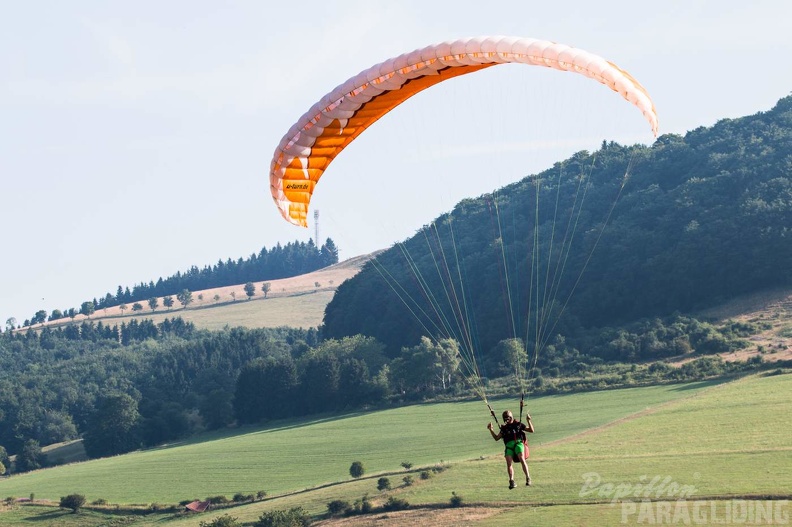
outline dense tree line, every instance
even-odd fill
[[[231,329],[218,332],[200,331],[177,317],[155,325],[148,320],[113,327],[89,321],[61,328],[0,335],[0,444],[11,453],[19,453],[29,439],[44,445],[97,433],[97,412],[105,398],[125,395],[132,398],[140,414],[140,426],[136,429],[142,444],[153,444],[180,436],[190,430],[191,419],[199,419],[210,424],[230,422],[228,414],[224,421],[211,413],[224,404],[214,391],[221,390],[227,401],[231,401],[238,372],[245,364],[259,357],[284,355],[317,343],[319,335],[315,329],[299,330],[286,328],[266,330]]]
[[[72,317],[80,313],[89,315],[95,311],[124,304],[144,303],[153,298],[175,296],[185,291],[196,291],[257,281],[282,279],[307,273],[338,263],[338,250],[332,239],[328,238],[321,247],[317,247],[313,241],[288,243],[284,246],[278,244],[271,249],[263,248],[258,254],[254,253],[247,258],[220,260],[215,265],[207,265],[202,268],[193,265],[189,270],[164,278],[160,277],[157,281],[142,282],[130,287],[119,286],[113,295],[109,292],[104,295],[82,303],[81,308],[55,309],[48,315],[46,311],[40,310],[25,322],[25,326],[33,325],[50,320]]]
[[[0,334],[0,454],[18,454],[15,470],[19,472],[58,462],[43,457],[41,446],[81,437],[87,453],[95,458],[171,441],[201,431],[284,418],[438,397],[471,395],[467,373],[460,363],[457,342],[447,339],[433,341],[424,337],[414,346],[402,348],[397,356],[389,359],[385,346],[374,338],[362,336],[321,340],[318,329],[228,329],[221,331],[201,331],[177,317],[157,324],[147,321],[111,326],[89,321],[56,329]],[[758,329],[752,324],[734,324],[721,330],[691,318],[677,316],[666,319],[648,319],[628,326],[556,337],[542,354],[533,376],[552,380],[584,374],[613,363],[661,359],[673,355],[713,353],[739,348],[743,338]],[[481,374],[491,379],[504,378],[506,393],[514,393],[509,388],[516,364],[526,360],[524,343],[510,338],[482,353]],[[646,374],[657,380],[679,373],[654,369]],[[674,378],[703,375],[701,371],[692,370]],[[724,367],[708,365],[705,373],[710,374]]]
[[[505,338],[530,335],[537,314],[554,332],[569,336],[582,328],[626,323],[643,317],[666,316],[676,311],[690,313],[745,293],[792,283],[792,96],[781,99],[771,111],[700,128],[683,135],[663,135],[650,147],[604,143],[597,153],[581,152],[547,170],[485,196],[464,201],[410,238],[385,252],[353,278],[343,283],[325,311],[324,335],[335,338],[362,333],[378,338],[394,357],[403,346],[412,346],[428,331],[442,337],[449,321],[466,326],[480,348],[488,349]],[[542,335],[545,344],[553,335]]]

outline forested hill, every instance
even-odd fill
[[[214,265],[207,265],[202,268],[194,265],[184,272],[179,272],[164,279],[160,277],[157,281],[142,282],[131,287],[119,285],[115,294],[108,293],[83,302],[78,308],[56,309],[49,313],[41,310],[24,322],[24,326],[37,324],[79,314],[90,315],[96,310],[104,309],[127,303],[148,301],[153,298],[176,295],[183,291],[197,291],[255,281],[274,280],[302,275],[338,263],[338,249],[332,239],[328,238],[322,246],[318,247],[312,239],[307,242],[295,241],[284,246],[279,243],[268,250],[265,246],[258,254],[254,253],[247,258],[220,260]]]
[[[580,152],[544,172],[484,196],[459,203],[451,214],[441,216],[409,240],[394,247],[341,286],[325,312],[325,336],[333,338],[360,333],[376,337],[393,352],[450,321],[467,327],[485,352],[502,339],[530,334],[531,329],[519,321],[531,320],[530,309],[543,313],[539,321],[558,317],[553,332],[569,335],[579,326],[598,327],[676,312],[688,312],[716,304],[743,293],[792,283],[792,95],[780,100],[772,110],[695,129],[684,135],[663,135],[650,147],[604,143],[597,153]]]

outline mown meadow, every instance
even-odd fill
[[[713,382],[658,386],[532,398],[527,404],[536,422],[530,464],[535,485],[509,490],[499,445],[493,442],[485,428],[490,416],[481,401],[428,404],[359,414],[273,423],[265,427],[200,438],[152,450],[45,470],[0,480],[0,495],[54,500],[71,493],[84,494],[89,502],[102,499],[112,504],[175,504],[182,500],[267,491],[266,500],[197,516],[179,516],[167,513],[128,516],[126,522],[136,525],[196,526],[219,515],[230,514],[241,522],[254,522],[264,511],[301,506],[311,515],[323,515],[332,499],[353,502],[367,495],[376,508],[392,495],[411,504],[408,510],[388,513],[388,524],[489,524],[495,518],[502,525],[589,525],[620,524],[625,506],[612,503],[611,487],[633,489],[654,479],[686,490],[689,500],[755,498],[769,496],[788,500],[792,483],[792,441],[786,427],[792,396],[792,374],[750,376],[724,383]],[[0,524],[71,525],[78,516],[84,525],[99,525],[109,520],[108,515],[85,510],[75,515],[49,508],[25,506],[0,514]],[[367,472],[360,480],[349,476],[349,465],[356,460],[363,462]],[[652,500],[675,500],[679,496],[668,490],[649,493]],[[368,515],[335,520],[353,526],[375,518]],[[389,491],[377,491],[377,481],[387,476],[393,488]],[[513,400],[491,401],[497,411],[516,404]],[[462,508],[448,508],[453,493],[462,498]],[[409,471],[401,466],[404,461],[413,464]],[[637,522],[636,512],[625,519]]]

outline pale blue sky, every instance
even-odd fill
[[[208,2],[204,1],[0,1],[0,221],[4,234],[0,262],[0,326],[13,315],[20,323],[40,309],[65,309],[115,289],[232,257],[245,257],[265,246],[312,238],[315,230],[293,227],[281,219],[269,195],[268,172],[272,153],[286,130],[320,97],[356,73],[390,57],[440,41],[480,35],[512,35],[552,40],[598,53],[632,73],[651,93],[660,117],[661,133],[676,133],[768,109],[792,90],[792,4],[778,1],[555,2],[405,1]],[[388,246],[407,237],[464,197],[473,197],[548,167],[578,149],[596,149],[603,139],[649,143],[653,140],[639,113],[613,93],[591,81],[539,68],[501,66],[436,87],[410,100],[367,131],[329,167],[311,205],[320,210],[320,241],[332,236],[346,258]]]

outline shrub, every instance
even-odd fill
[[[205,501],[209,501],[212,505],[223,504],[228,503],[229,501],[227,497],[222,495],[217,495],[219,496],[213,496],[207,497]]]
[[[372,511],[373,507],[367,495],[364,495],[361,500],[355,502],[353,510],[354,513],[367,514]]]
[[[355,478],[359,478],[364,475],[365,471],[363,464],[359,461],[354,461],[350,467],[349,472],[351,476]]]
[[[259,520],[254,524],[254,527],[308,527],[311,523],[310,519],[301,507],[296,507],[288,510],[278,510],[266,512],[260,516]]]
[[[413,464],[409,462],[402,462],[401,465],[405,470],[408,470],[412,468]]]
[[[334,500],[327,504],[328,513],[332,516],[335,516],[350,511],[352,508],[348,502],[344,500]]]
[[[64,508],[71,509],[74,514],[85,504],[86,500],[85,495],[76,494],[72,494],[61,498],[60,499],[59,507]]]
[[[233,497],[233,502],[238,503],[248,501],[254,501],[256,495],[250,494],[236,493]]]
[[[199,527],[236,527],[240,525],[237,520],[238,519],[231,516],[227,514],[216,518],[210,521],[202,521],[199,523]]]
[[[261,500],[265,497],[267,496],[267,495],[266,491],[262,490],[261,490],[256,493],[256,499]]]
[[[108,503],[106,499],[100,498],[95,500],[92,503],[92,505],[102,506],[107,504]]]
[[[423,480],[427,480],[431,478],[431,472],[427,470],[425,470],[420,472],[420,478]]]
[[[388,500],[383,506],[383,510],[388,511],[394,511],[407,509],[409,507],[409,503],[406,500],[397,498],[391,496]]]
[[[665,374],[671,370],[671,368],[668,364],[660,362],[654,362],[648,367],[648,372],[652,374],[661,376]]]
[[[450,505],[453,507],[460,507],[463,503],[463,498],[460,496],[455,493],[457,492],[452,492],[452,496],[450,499]]]
[[[391,484],[389,478],[385,477],[380,477],[377,483],[377,489],[380,491],[387,490],[391,489]]]
[[[408,475],[403,478],[403,481],[405,485],[405,486],[409,486],[413,485],[414,481],[414,479],[412,475]]]

